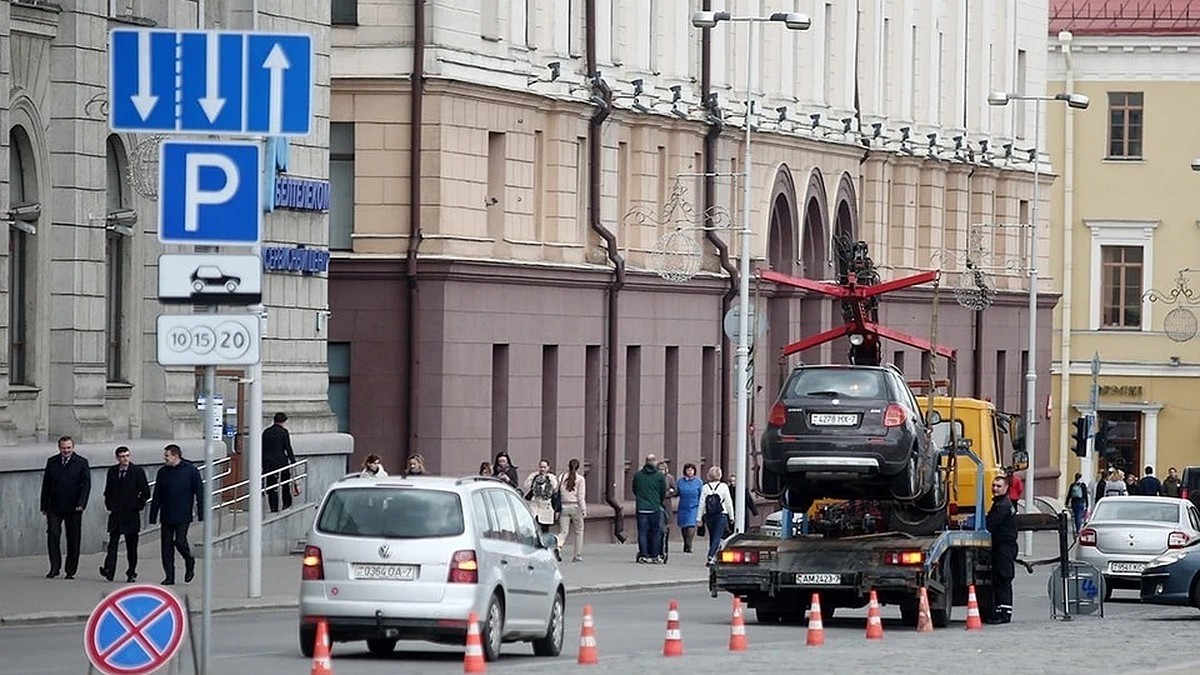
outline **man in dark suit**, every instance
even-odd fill
[[[131,462],[131,452],[128,447],[120,446],[115,449],[117,464],[108,469],[104,491],[105,506],[109,513],[107,529],[109,537],[104,563],[100,568],[100,575],[109,581],[114,579],[119,540],[123,534],[125,538],[128,563],[126,576],[128,582],[133,583],[137,577],[138,545],[141,522],[140,514],[151,495],[145,471]]]
[[[286,467],[296,462],[288,431],[284,425],[288,419],[287,413],[277,412],[273,418],[273,424],[262,432],[262,464],[265,480],[268,503],[271,512],[279,512],[279,489],[282,484],[282,493],[283,509],[289,509],[292,505],[292,495],[290,482],[291,474]]]
[[[77,570],[80,553],[82,515],[90,494],[91,481],[90,470],[87,459],[74,453],[74,440],[69,436],[61,436],[57,442],[59,453],[48,458],[44,471],[40,499],[40,509],[47,519],[48,551],[50,569],[45,578],[56,578],[64,570],[66,579],[73,579]],[[67,548],[65,570],[62,565],[61,538],[65,525]]]
[[[164,447],[164,464],[158,471],[151,501],[149,523],[156,524],[161,511],[161,555],[165,577],[161,585],[173,585],[175,581],[175,551],[179,551],[185,562],[185,583],[191,583],[195,574],[195,559],[191,552],[187,537],[188,529],[193,518],[193,502],[197,519],[203,521],[205,516],[204,503],[204,488],[200,473],[193,464],[182,459],[180,447],[174,443]]]

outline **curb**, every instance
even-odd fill
[[[662,588],[707,583],[706,578],[603,583],[569,586],[565,588],[569,594],[586,593],[601,593]],[[7,627],[32,626],[52,624],[87,622],[91,611],[83,613],[75,612],[42,612],[4,615],[0,615],[0,626]],[[217,615],[261,611],[276,611],[298,608],[298,601],[287,601],[283,602],[265,602],[232,606],[214,607],[212,614]],[[192,612],[199,613],[198,607]]]

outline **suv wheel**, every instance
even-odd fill
[[[504,607],[498,595],[492,595],[485,613],[482,629],[482,644],[485,660],[490,662],[498,659],[501,650],[503,639]]]
[[[550,612],[546,636],[531,641],[535,656],[554,657],[560,656],[562,650],[564,634],[564,610],[565,602],[561,592],[556,592]]]
[[[368,650],[372,655],[379,656],[386,656],[393,653],[397,640],[382,638],[370,638],[366,640]]]
[[[315,626],[309,625],[301,625],[299,628],[299,642],[302,655],[306,658],[312,658],[315,648],[316,630]]]

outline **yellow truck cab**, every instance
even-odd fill
[[[954,459],[947,483],[949,520],[951,529],[968,529],[977,503],[981,499],[984,513],[991,501],[989,486],[993,478],[1003,473],[1004,460],[1003,449],[1009,444],[1004,438],[1008,432],[1012,417],[997,412],[993,404],[979,399],[942,396],[933,396],[932,407],[942,418],[931,430],[935,447],[947,449],[953,440],[958,443],[959,453]],[[922,396],[917,399],[923,408],[929,405],[929,396]],[[951,455],[947,453],[941,457],[942,466],[946,467]],[[964,449],[980,460],[978,464],[968,455],[963,454]],[[978,470],[982,465],[982,476]]]

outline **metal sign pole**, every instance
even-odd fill
[[[204,366],[204,394],[205,398],[204,433],[204,483],[203,506],[204,514],[203,529],[202,604],[202,629],[200,671],[203,675],[208,675],[211,656],[212,565],[213,551],[213,518],[216,517],[212,509],[214,473],[215,445],[221,440],[219,435],[222,424],[222,412],[216,401],[216,365]]]

